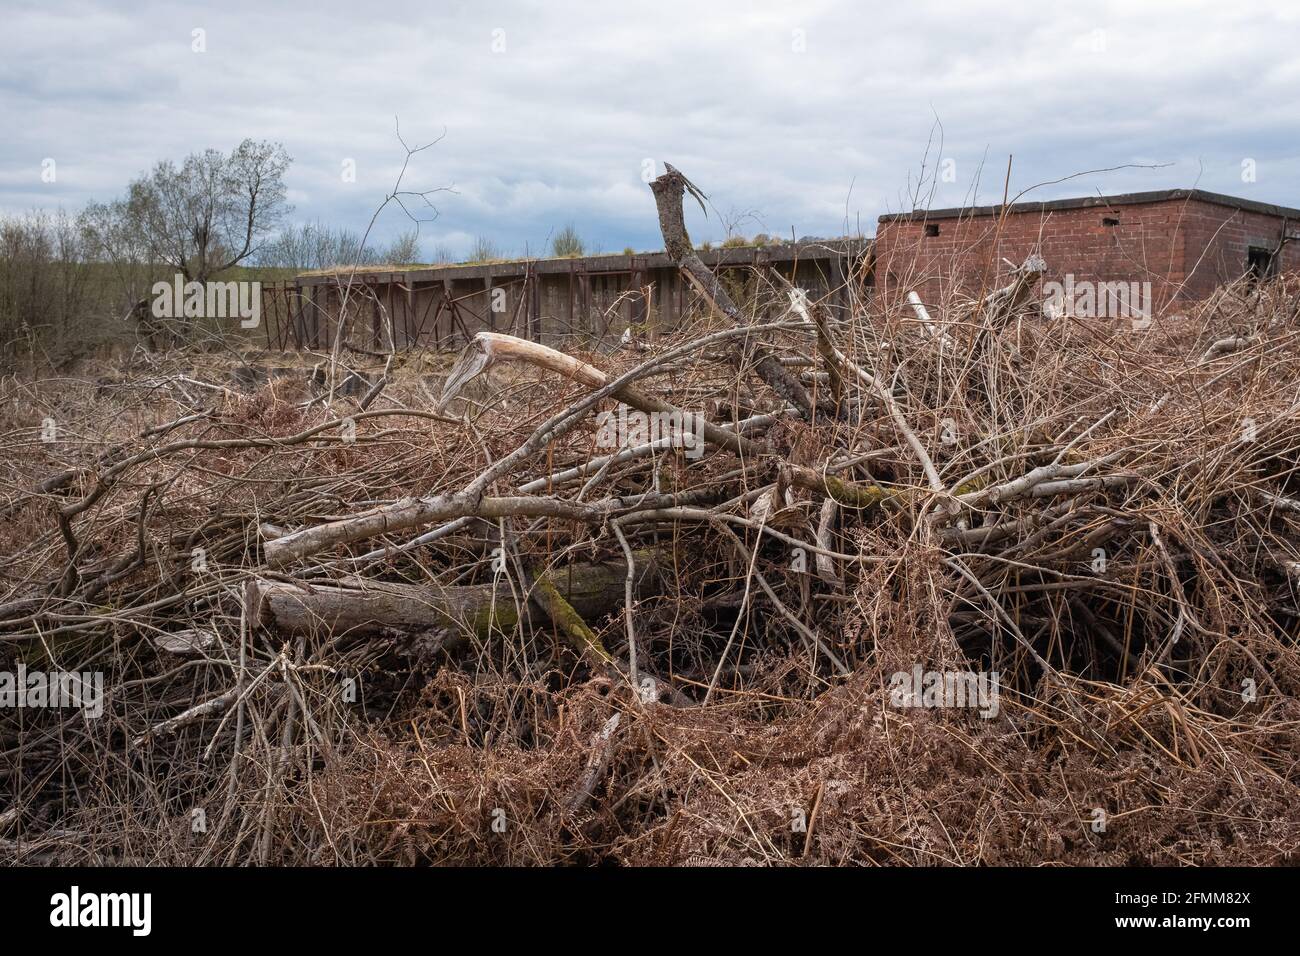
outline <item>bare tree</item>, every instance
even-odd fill
[[[0,217],[0,369],[22,348],[34,356],[42,353],[54,366],[82,352],[95,338],[85,319],[94,299],[81,231],[76,220],[60,209],[53,213],[37,210],[18,216]]]
[[[557,232],[552,239],[552,254],[556,257],[582,257],[585,253],[587,246],[574,225],[570,223]]]
[[[138,222],[132,216],[125,200],[119,199],[108,203],[91,202],[84,209],[79,219],[88,259],[103,264],[112,294],[104,304],[109,314],[118,317],[127,314],[143,299],[159,272],[158,265],[152,260],[151,251]]]
[[[361,238],[353,231],[346,228],[337,229],[318,222],[302,224],[282,230],[272,239],[263,244],[255,259],[257,264],[264,267],[300,270],[323,269],[351,264],[372,265],[379,261],[373,252],[361,250]]]
[[[420,262],[420,250],[418,233],[414,231],[408,231],[395,238],[380,258],[382,262],[389,264],[402,265]]]
[[[497,244],[487,237],[479,236],[474,242],[469,251],[468,262],[485,262],[502,258],[502,253]]]
[[[256,252],[260,241],[276,227],[287,211],[283,176],[291,161],[281,144],[246,139],[228,155],[213,149],[189,155],[179,167],[169,160],[159,161],[151,172],[129,184],[126,212],[137,227],[154,260],[176,269],[189,281],[203,281],[240,263]]]

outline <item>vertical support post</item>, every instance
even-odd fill
[[[290,301],[290,307],[291,331],[296,349],[301,350],[303,343],[303,292],[300,280],[295,279]]]
[[[528,312],[529,340],[536,342],[541,342],[541,312],[540,277],[535,268],[530,265],[526,287],[528,291]]]
[[[410,283],[406,283],[405,296],[405,321],[407,345],[409,347],[418,346],[418,342],[412,340],[413,332],[413,321],[415,317],[414,294],[413,285]],[[418,336],[418,328],[414,331]]]
[[[634,294],[631,298],[629,312],[629,324],[639,322],[645,325],[648,321],[648,305],[645,295],[645,274],[643,269],[633,261],[633,270],[631,274],[631,278]]]
[[[441,284],[442,291],[449,318],[448,317],[449,340],[455,345],[455,330],[456,318],[454,297],[450,278],[444,278]]]
[[[589,333],[594,333],[594,329],[591,325],[591,284],[590,275],[584,269],[579,275],[579,299],[582,311],[582,320],[584,329]]]
[[[829,272],[832,296],[831,300],[836,310],[842,314],[846,307],[847,291],[845,287],[845,273],[838,252],[832,251],[829,263]]]
[[[524,297],[525,337],[531,341],[537,341],[536,303],[534,294],[536,279],[530,263],[526,268],[522,293]]]
[[[566,318],[568,332],[571,334],[575,331],[575,315],[576,311],[574,299],[576,290],[575,275],[575,264],[570,261],[569,266],[567,281]]]
[[[306,339],[308,348],[315,350],[318,346],[319,322],[319,314],[318,297],[319,287],[315,284],[307,286],[307,302],[309,306],[307,317]]]

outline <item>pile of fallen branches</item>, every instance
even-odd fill
[[[760,294],[740,304],[694,254],[682,221],[686,179],[671,169],[652,184],[667,250],[698,294],[704,313],[675,333],[601,357],[483,332],[436,378],[403,375],[392,359],[365,394],[312,396],[301,381],[271,381],[250,396],[185,375],[188,386],[106,408],[77,383],[6,383],[0,646],[7,670],[102,672],[102,716],[42,706],[0,710],[0,852],[22,861],[222,863],[502,862],[1274,863],[1293,859],[1300,828],[1296,799],[1300,523],[1300,291],[1288,280],[1230,287],[1186,316],[1159,317],[1141,333],[1110,320],[1044,317],[1033,295],[1046,264],[1031,257],[999,287],[939,314],[916,299],[873,300],[865,274],[851,274],[841,310],[765,272]],[[980,687],[974,702],[899,692],[914,676],[931,688]]]

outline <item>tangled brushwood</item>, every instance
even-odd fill
[[[741,298],[698,263],[681,223],[686,180],[673,170],[653,184],[666,247],[709,308],[676,332],[600,354],[483,332],[431,384],[417,353],[394,357],[364,396],[280,378],[247,395],[206,380],[193,354],[138,355],[109,387],[70,380],[5,380],[0,639],[4,671],[102,673],[102,715],[78,707],[12,706],[0,710],[0,856],[23,863],[313,864],[1276,864],[1297,862],[1300,693],[1300,288],[1292,278],[1226,288],[1186,314],[1157,316],[1141,333],[1115,321],[1043,316],[1036,294],[1044,263],[1030,259],[997,288],[938,309],[868,295],[856,275],[838,312],[764,273]]]

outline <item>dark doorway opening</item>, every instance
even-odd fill
[[[1253,280],[1259,280],[1273,276],[1275,258],[1272,251],[1268,248],[1252,246],[1248,248],[1247,259],[1247,275]]]

